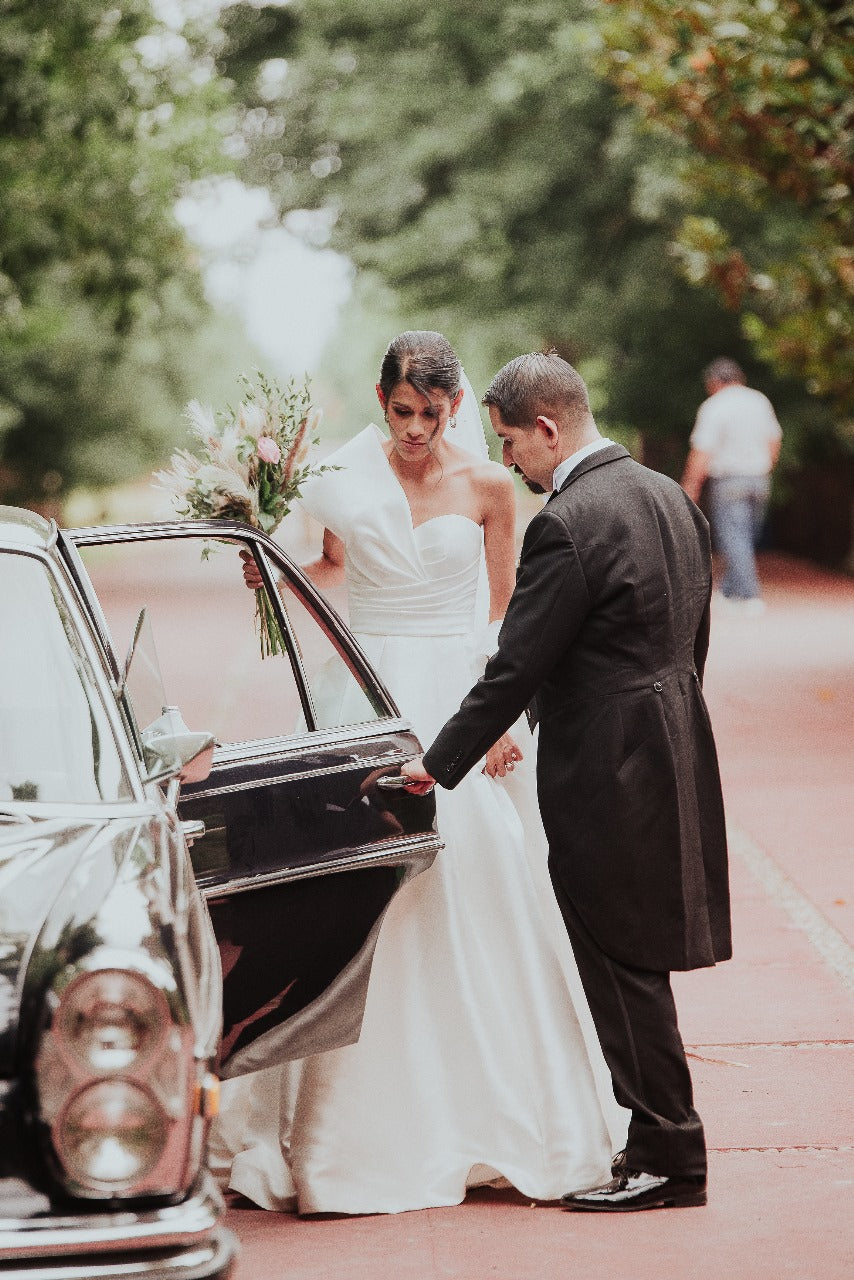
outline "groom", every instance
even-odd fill
[[[436,782],[453,789],[536,696],[539,715],[538,796],[548,842],[550,873],[618,1101],[631,1112],[626,1149],[614,1159],[610,1183],[562,1197],[565,1208],[611,1212],[706,1203],[706,1152],[670,985],[670,971],[709,966],[731,955],[725,826],[716,751],[701,686],[709,635],[710,555],[707,522],[675,482],[636,463],[623,447],[599,436],[584,382],[574,368],[555,354],[529,354],[514,359],[496,375],[484,398],[506,462],[552,496],[526,530],[515,589],[487,670],[422,758],[403,766],[417,792]]]

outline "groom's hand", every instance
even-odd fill
[[[400,771],[402,775],[412,779],[411,783],[407,784],[406,790],[417,795],[423,795],[428,793],[434,788],[436,780],[424,769],[421,756],[402,764]]]
[[[524,757],[521,749],[509,733],[505,733],[489,750],[486,755],[485,764],[482,772],[490,777],[505,777],[507,773],[512,773],[517,762],[521,761]]]

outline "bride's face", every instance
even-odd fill
[[[386,399],[378,386],[377,391],[382,405],[386,413],[395,448],[402,457],[413,460],[427,456],[430,450],[441,438],[451,416],[459,407],[463,393],[461,389],[453,400],[444,389],[430,387],[430,399],[405,381],[401,381]]]

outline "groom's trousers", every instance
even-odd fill
[[[679,1029],[669,973],[630,967],[606,955],[588,932],[566,894],[557,875],[552,870],[552,879],[605,1060],[611,1073],[616,1101],[631,1112],[626,1148],[626,1165],[631,1169],[663,1176],[706,1176],[706,1149],[702,1123],[693,1106],[692,1082]]]

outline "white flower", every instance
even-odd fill
[[[174,497],[184,497],[191,485],[201,465],[201,461],[186,450],[179,450],[174,453],[171,460],[171,469],[155,472],[154,478],[157,483],[157,487]]]
[[[211,407],[202,405],[199,401],[194,399],[186,405],[185,415],[190,422],[192,431],[201,439],[210,442],[216,437],[217,428],[214,413]]]
[[[238,418],[242,433],[255,439],[264,432],[267,422],[267,414],[259,405],[253,402],[243,402],[240,406]]]
[[[206,489],[223,491],[252,501],[252,495],[249,488],[240,474],[231,468],[219,466],[208,463],[200,466],[194,477],[197,482]]]
[[[245,475],[246,471],[245,467],[240,463],[238,455],[238,447],[242,443],[244,436],[239,426],[232,422],[225,426],[222,432],[217,451],[217,461],[226,466],[231,467]]]

